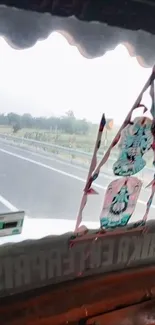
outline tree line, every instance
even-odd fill
[[[23,128],[41,129],[53,131],[59,131],[63,133],[74,134],[83,134],[83,135],[87,134],[90,128],[91,124],[84,119],[77,119],[72,111],[68,111],[64,116],[58,117],[33,117],[31,115],[26,113],[22,115],[19,115],[15,113],[11,112],[7,114],[0,114],[0,125],[6,126],[10,126],[13,128],[13,132],[15,133],[19,130]]]

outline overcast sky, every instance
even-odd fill
[[[142,68],[135,58],[131,58],[126,49],[123,45],[119,45],[114,51],[108,52],[102,57],[94,59],[87,59],[82,56],[75,47],[69,45],[65,38],[59,34],[55,32],[47,40],[39,42],[32,48],[25,50],[17,50],[13,49],[6,43],[4,39],[0,38],[0,102],[1,112],[6,113],[13,111],[22,114],[26,112],[30,113],[34,116],[40,116],[61,115],[70,109],[74,111],[75,115],[79,118],[85,118],[97,122],[104,111],[108,117],[113,117],[116,123],[122,122],[128,111],[152,70],[150,69]],[[148,95],[145,96],[145,103],[150,105],[150,99]]]

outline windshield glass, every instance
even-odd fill
[[[46,40],[37,42],[34,47],[24,50],[15,50],[8,45],[3,38],[0,38],[0,68],[1,72],[0,99],[1,112],[0,117],[0,181],[1,185],[0,198],[0,213],[19,210],[24,210],[30,225],[26,224],[28,233],[26,237],[45,235],[49,233],[56,234],[74,230],[81,199],[96,139],[98,127],[103,112],[107,120],[103,133],[101,145],[98,154],[98,162],[109,146],[151,73],[151,69],[140,66],[136,58],[130,56],[125,46],[120,44],[115,50],[108,52],[102,57],[91,59],[87,59],[80,54],[76,47],[70,45],[60,33],[53,33]],[[117,144],[112,151],[108,160],[101,170],[100,174],[93,187],[99,195],[91,195],[83,212],[83,223],[90,228],[96,228],[100,226],[100,215],[104,200],[107,187],[111,181],[118,178],[113,172],[113,166],[119,155],[119,149]],[[129,221],[137,221],[143,218],[151,190],[144,187],[152,181],[154,172],[152,167],[153,153],[149,150],[145,155],[146,167],[135,175],[144,182],[138,198],[136,208]],[[143,102],[150,110],[151,104],[151,98],[148,90],[143,97]],[[143,115],[143,110],[141,107],[135,110],[131,119]],[[150,210],[148,219],[154,218],[155,200]],[[152,118],[149,109],[145,116]]]

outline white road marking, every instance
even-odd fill
[[[0,202],[5,206],[6,206],[10,211],[15,212],[19,210],[7,200],[2,196],[0,194]]]
[[[73,178],[80,181],[85,183],[85,179],[77,176],[71,173],[66,172],[59,169],[57,169],[48,165],[37,161],[23,156],[21,155],[16,154],[3,149],[0,149],[0,151],[9,155],[13,156],[22,160],[27,161],[34,164],[45,168],[53,171],[68,177]],[[96,188],[97,187],[105,190],[107,188],[100,185],[95,183]]]
[[[57,159],[58,158],[53,158],[46,155],[42,154],[29,150],[27,150],[28,153],[32,155],[33,156],[39,157],[46,160],[46,159],[53,162],[53,161],[58,163],[59,164],[67,166],[85,172],[87,172],[86,168],[61,160]],[[12,149],[15,148],[17,150],[21,151],[25,153],[26,151],[24,148],[18,146],[14,144],[11,145],[7,143],[5,143],[6,146]],[[111,180],[114,180],[114,175],[107,174],[102,171],[101,170],[100,177],[101,178],[107,179]],[[146,186],[142,186],[142,189],[146,189],[144,190],[149,191],[149,188],[146,188]],[[111,169],[107,168],[106,169],[107,172],[111,172]],[[143,181],[143,177],[142,176],[138,177]],[[147,169],[153,170],[152,169],[147,167]],[[149,182],[146,183],[146,184],[147,185]],[[103,186],[102,189],[104,189]],[[107,188],[106,186],[105,189]],[[1,142],[1,138],[0,140]]]
[[[2,149],[0,149],[0,151],[4,153],[20,159],[31,163],[55,172],[68,177],[75,179],[84,183],[85,183],[86,180],[83,178],[77,176],[71,173],[66,172],[55,168],[40,162],[34,160],[15,153],[13,153],[9,151]],[[96,183],[94,183],[94,186],[101,189],[105,190],[108,188]],[[146,204],[147,202],[140,200],[138,200],[138,204],[139,203],[146,206]],[[152,205],[151,208],[155,209],[155,205]]]
[[[85,172],[87,172],[87,169],[84,167],[76,165],[72,163],[67,162],[63,160],[57,159],[59,158],[54,158],[50,157],[47,155],[40,153],[29,150],[27,150],[28,153],[32,155],[33,156],[39,157],[46,160],[46,159],[53,162],[53,161],[58,163],[59,164],[67,166]],[[26,151],[24,148],[18,146],[14,144],[11,145],[7,143],[1,143],[4,144],[8,147],[12,149],[13,148],[21,152],[21,151],[25,153]],[[103,174],[105,173],[101,171],[101,172],[100,176],[108,179],[112,179],[112,181],[114,177],[107,174]],[[106,168],[107,173],[112,171],[108,168]],[[1,142],[1,138],[0,140]]]

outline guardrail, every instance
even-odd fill
[[[82,157],[92,158],[92,152],[87,152],[79,150],[72,148],[67,147],[58,145],[51,143],[30,139],[23,137],[19,137],[11,135],[5,134],[0,134],[0,139],[8,140],[22,144],[26,144],[36,146],[34,147],[39,147],[43,149],[50,149],[55,152],[56,151],[67,153],[70,155]],[[99,155],[97,155],[101,158],[103,156]],[[110,158],[113,162],[115,160],[111,158]]]
[[[88,152],[86,152],[72,148],[67,147],[58,145],[51,143],[36,140],[32,139],[28,139],[23,137],[19,137],[12,135],[4,134],[0,134],[0,139],[9,142],[18,144],[22,146],[26,145],[35,147],[37,151],[38,148],[51,153],[59,155],[68,155],[72,161],[78,158],[80,158],[84,160],[90,161],[92,157],[92,153]],[[105,167],[112,171],[111,169],[112,165],[115,160],[114,158],[110,157],[109,158]],[[146,167],[145,171],[150,173],[154,172],[154,169]],[[99,153],[98,157],[99,159],[102,157]]]
[[[52,150],[56,150],[67,153],[71,155],[77,155],[83,157],[92,157],[92,153],[86,152],[80,150],[76,150],[76,149],[63,146],[58,145],[51,143],[40,141],[32,139],[30,139],[23,137],[19,137],[11,135],[5,134],[0,134],[0,138],[7,140],[23,143],[30,145],[35,145],[36,147],[47,148]]]

